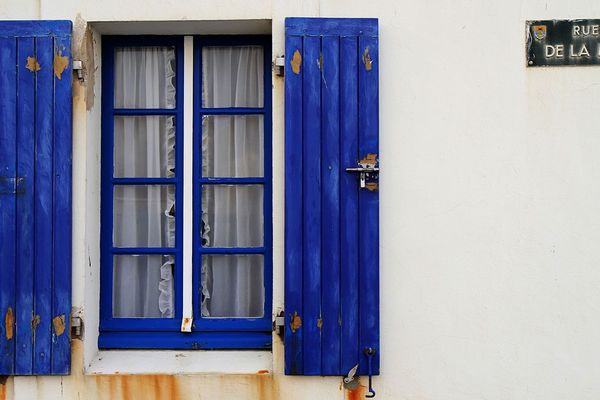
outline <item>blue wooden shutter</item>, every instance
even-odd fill
[[[0,375],[68,374],[70,367],[71,253],[71,141],[72,119],[71,84],[71,37],[72,25],[70,21],[0,21],[0,155],[0,280]]]
[[[369,347],[376,350],[373,362],[373,374],[379,374],[379,240],[378,183],[371,178],[361,190],[359,174],[346,172],[346,168],[357,167],[359,162],[376,164],[378,149],[378,29],[377,19],[286,18],[285,114],[286,160],[285,209],[285,368],[288,375],[345,375],[358,363],[358,374],[367,375],[367,357],[363,351]]]

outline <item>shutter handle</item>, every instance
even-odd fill
[[[358,167],[348,167],[344,170],[349,173],[355,173],[359,174],[360,184],[360,188],[362,189],[366,188],[370,190],[376,190],[378,187],[378,178],[379,170],[377,156],[376,154],[370,154],[370,153],[357,162]]]
[[[368,347],[364,349],[364,352],[367,357],[368,365],[368,393],[364,396],[367,398],[373,398],[376,396],[376,392],[374,390],[372,386],[372,360],[374,356],[376,351],[374,348]]]

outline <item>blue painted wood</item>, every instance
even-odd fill
[[[174,332],[148,332],[141,334],[138,332],[121,332],[117,333],[109,332],[104,332],[99,339],[99,347],[109,349],[118,349],[122,348],[133,349],[170,349],[174,348],[181,349],[203,350],[214,349],[270,349],[272,342],[272,334],[269,332],[194,332],[185,334],[178,334]]]
[[[304,328],[301,322],[304,316],[303,301],[303,276],[302,272],[303,262],[302,242],[303,238],[303,184],[302,175],[303,159],[302,154],[303,142],[302,81],[303,65],[301,64],[298,73],[293,72],[288,64],[285,80],[285,373],[289,375],[302,375],[304,371],[303,346],[303,338]],[[285,60],[293,60],[294,53],[303,54],[302,38],[286,36],[285,53]]]
[[[52,374],[69,374],[71,354],[70,349],[71,276],[71,268],[72,206],[72,98],[71,94],[72,76],[72,64],[70,61],[60,78],[54,77],[54,180],[53,184],[54,202],[53,214],[54,226],[53,261],[53,281],[52,316],[53,320],[65,322],[65,328],[62,333],[56,330],[56,325],[52,323]],[[65,56],[71,61],[71,37],[56,37],[54,44],[54,54]]]
[[[366,374],[367,358],[362,352],[364,348],[371,347],[376,349],[373,364],[373,373],[378,375],[381,350],[379,346],[379,200],[378,191],[361,190],[359,196],[359,240],[361,244],[359,252],[360,280],[359,288],[360,292],[359,318],[360,322],[360,342],[359,347],[361,360],[359,370],[361,374]],[[359,155],[379,154],[378,132],[379,128],[378,123],[379,108],[378,101],[378,39],[373,37],[359,37],[359,72],[358,76],[359,102]],[[366,68],[370,58],[371,69]]]
[[[70,37],[72,30],[72,22],[67,20],[57,20],[53,21],[43,20],[12,20],[8,21],[0,21],[0,37],[14,38],[17,37],[53,36],[62,37]]]
[[[322,42],[321,81],[322,105],[322,166],[321,170],[323,187],[322,194],[322,289],[322,364],[321,375],[338,375],[340,370],[341,342],[341,315],[340,280],[341,276],[340,231],[340,102],[340,77],[339,73],[340,57],[339,36],[323,36]]]
[[[0,375],[10,375],[14,373],[15,349],[15,330],[14,321],[11,325],[8,315],[15,316],[16,310],[15,300],[16,250],[16,196],[0,194],[0,255],[3,261],[0,266]],[[0,100],[0,154],[0,176],[7,177],[16,177],[17,171],[16,166],[17,132],[17,61],[17,40],[13,38],[0,38],[0,86],[2,90],[2,96]]]
[[[18,74],[17,133],[19,142],[18,155],[26,165],[19,165],[19,174],[23,175],[28,174],[25,180],[25,193],[19,196],[17,206],[19,210],[17,226],[19,231],[19,250],[17,254],[18,266],[16,273],[16,328],[15,373],[27,375],[33,373],[33,340],[32,317],[34,313],[34,261],[20,250],[31,251],[32,244],[29,240],[29,232],[33,231],[33,217],[29,204],[34,197],[34,179],[33,168],[31,164],[34,157],[35,119],[35,87],[36,73],[26,68],[28,57],[36,57],[34,38],[19,38],[18,43]]]
[[[342,323],[341,348],[341,373],[346,373],[359,363],[359,306],[358,302],[359,276],[358,251],[359,247],[358,222],[358,199],[359,189],[357,185],[357,178],[352,174],[341,172],[340,181],[341,235],[341,263],[343,271],[341,275],[341,319]],[[359,157],[358,146],[358,42],[357,37],[341,37],[340,64],[344,66],[339,73],[341,82],[340,95],[343,100],[340,105],[341,113],[341,135],[340,139],[341,157],[341,166],[346,167],[355,165]]]
[[[289,17],[285,19],[286,35],[291,36],[297,35],[302,36],[323,36],[327,35],[338,36],[376,36],[378,33],[378,20],[375,18],[330,18],[308,17]]]
[[[300,72],[293,63],[286,68],[286,283],[286,331],[285,354],[286,374],[307,375],[345,375],[358,363],[360,375],[366,373],[367,363],[362,349],[373,346],[377,351],[373,366],[375,374],[379,373],[379,254],[378,191],[360,190],[358,176],[344,172],[346,167],[357,167],[358,160],[370,153],[378,154],[378,78],[377,19],[301,18],[287,18],[286,23],[286,62],[293,62],[296,49],[301,55]],[[302,316],[302,327],[292,332],[291,317],[296,312]],[[301,293],[293,290],[300,284],[303,289]],[[298,237],[301,226],[303,235]]]
[[[321,79],[319,66],[320,54],[320,37],[304,37],[303,67],[303,86],[302,90],[303,106],[303,216],[304,220],[303,231],[303,277],[304,305],[303,325],[304,329],[304,375],[318,375],[321,371],[321,330],[319,326],[321,319],[321,255],[322,247],[321,228],[322,224],[321,205]]]
[[[35,152],[34,172],[35,180],[34,214],[35,220],[33,234],[35,272],[34,277],[35,308],[34,314],[39,317],[38,323],[34,333],[34,347],[33,370],[34,374],[49,374],[51,370],[51,338],[52,300],[53,282],[52,278],[53,264],[53,211],[53,150],[54,72],[52,67],[54,56],[53,37],[37,37],[36,42],[36,56],[41,68],[36,75],[35,120],[35,145],[30,150]]]

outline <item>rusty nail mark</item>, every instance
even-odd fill
[[[8,307],[8,309],[5,315],[5,322],[6,336],[7,340],[11,340],[13,337],[14,316],[13,312],[12,307]]]
[[[370,182],[366,183],[366,188],[370,191],[374,191],[378,190],[378,183],[374,182]]]
[[[324,68],[323,61],[323,54],[324,53],[320,52],[319,63],[319,68],[322,72]]]
[[[373,62],[370,55],[369,51],[369,47],[366,47],[363,53],[362,60],[365,66],[366,71],[371,71]]]
[[[318,319],[317,320],[317,326],[320,330],[321,329],[323,324],[323,320],[320,318]]]
[[[63,314],[53,318],[52,322],[53,324],[54,330],[57,336],[61,336],[64,333],[65,329],[65,315]]]
[[[300,50],[295,50],[291,61],[290,62],[292,69],[292,70],[295,74],[299,74],[300,72],[300,66],[302,61],[302,57],[299,51]]]
[[[257,374],[267,374],[270,372],[267,370],[262,369],[258,371],[257,370]]]
[[[63,71],[66,69],[69,63],[69,60],[67,56],[63,56],[59,53],[55,54],[55,55],[53,64],[55,76],[60,80],[62,76]]]
[[[41,319],[39,315],[35,315],[32,317],[31,324],[32,330],[35,330],[40,323],[41,321]]]
[[[369,153],[368,153],[365,157],[358,162],[361,164],[368,164],[375,165],[377,162],[377,154]]]
[[[291,325],[290,325],[292,333],[295,333],[297,329],[298,329],[302,326],[302,322],[301,318],[296,311],[295,311],[291,319]]]
[[[35,57],[29,56],[28,55],[27,60],[26,68],[32,72],[36,72],[40,70],[41,68],[40,64],[37,61]]]

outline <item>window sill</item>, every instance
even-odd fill
[[[85,373],[89,375],[153,374],[172,375],[185,374],[268,374],[272,372],[273,362],[271,351],[172,351],[140,350],[104,350],[98,352],[94,359],[85,367]]]

